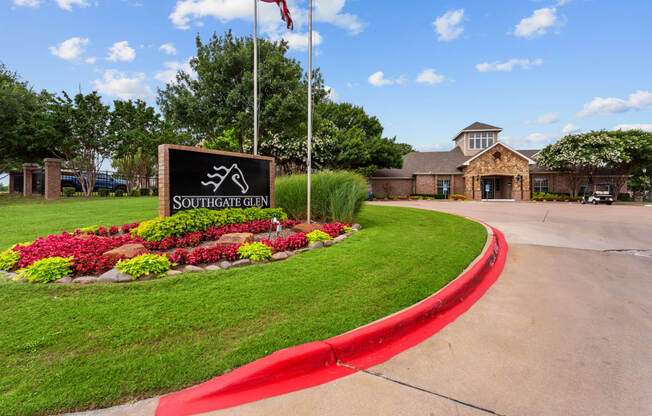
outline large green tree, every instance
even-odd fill
[[[557,142],[542,149],[537,156],[537,163],[549,169],[567,173],[572,196],[577,196],[583,179],[587,178],[589,184],[593,184],[593,177],[599,171],[607,168],[620,166],[630,161],[631,156],[623,150],[621,144],[616,138],[604,131],[594,131],[586,133],[566,136]]]
[[[205,44],[198,35],[196,39],[197,55],[189,61],[193,73],[178,72],[175,80],[158,91],[157,102],[166,119],[180,127],[188,130],[199,141],[211,141],[228,133],[234,135],[240,151],[248,151],[252,148],[253,136],[253,39],[249,37],[236,37],[229,31],[222,36],[215,35]],[[306,104],[307,98],[307,78],[297,60],[285,56],[289,48],[285,41],[273,42],[263,39],[258,39],[259,59],[259,136],[261,142],[271,137],[298,137],[300,127],[307,116]],[[320,73],[317,69],[313,74],[314,98],[316,102],[322,101],[326,95]]]
[[[80,93],[71,98],[65,91],[49,105],[54,128],[50,135],[42,140],[56,155],[64,160],[67,167],[73,170],[75,175],[81,184],[82,190],[86,196],[90,196],[93,191],[98,170],[106,159],[110,157],[114,150],[114,143],[109,137],[108,132],[110,115],[108,106],[103,104],[99,95],[95,92],[85,95]]]
[[[624,156],[619,163],[612,164],[609,166],[620,174],[614,178],[615,188],[619,190],[629,181],[632,189],[639,191],[643,188],[637,185],[644,183],[644,176],[641,176],[643,167],[652,171],[652,133],[639,130],[628,130],[624,131],[617,130],[615,131],[605,132],[615,140],[620,151]]]
[[[18,74],[9,70],[4,64],[0,62],[0,172],[21,168],[22,163],[31,162],[40,162],[44,157],[53,156],[41,139],[51,133],[52,126],[48,114],[48,105],[54,97],[46,91],[38,93],[26,82],[20,80]]]

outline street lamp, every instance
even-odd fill
[[[643,176],[643,199],[644,201],[647,200],[647,178],[646,174],[647,172],[647,168],[643,167],[645,168],[642,168]]]

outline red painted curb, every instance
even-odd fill
[[[480,259],[460,276],[436,293],[423,301],[398,313],[347,333],[322,341],[313,342],[284,349],[201,384],[182,391],[161,397],[156,412],[156,416],[171,416],[192,415],[226,408],[322,384],[354,373],[359,369],[365,369],[383,362],[397,354],[425,340],[453,321],[477,301],[496,280],[504,267],[508,247],[503,234],[488,225],[493,232],[489,246]],[[338,361],[356,368],[338,365]]]

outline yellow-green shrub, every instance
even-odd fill
[[[130,274],[134,281],[140,277],[151,273],[157,277],[161,277],[165,275],[165,272],[171,268],[174,265],[166,255],[148,254],[142,254],[131,259],[121,261],[116,264],[116,268],[125,273]]]
[[[0,253],[0,270],[11,271],[21,258],[21,254],[13,249],[13,247]]]
[[[241,246],[238,248],[238,252],[241,258],[245,259],[249,259],[253,261],[262,261],[271,258],[272,254],[271,248],[267,245],[259,242],[253,242]]]
[[[28,281],[33,282],[45,283],[56,280],[63,277],[72,275],[72,269],[71,271],[73,256],[67,258],[59,257],[50,257],[39,260],[33,263],[28,267],[18,270],[17,275],[14,279],[27,278]]]
[[[331,240],[332,238],[330,235],[320,230],[315,230],[305,235],[307,238],[309,243],[313,243],[319,241],[323,242],[324,241]]]

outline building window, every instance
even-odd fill
[[[484,149],[493,145],[494,143],[494,132],[473,132],[469,134],[469,148],[473,150]]]
[[[549,182],[548,178],[534,178],[534,192],[545,192],[545,193],[549,192]]]
[[[437,182],[437,194],[442,194],[447,193],[445,194],[450,194],[450,180],[448,179],[438,179]],[[446,190],[444,190],[444,184],[446,184]]]

